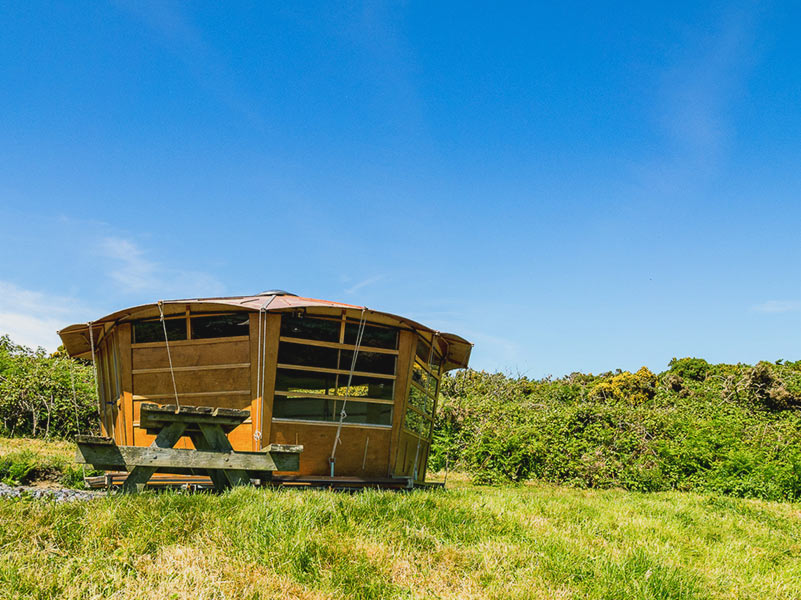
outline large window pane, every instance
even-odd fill
[[[281,418],[316,421],[339,422],[343,404],[342,400],[297,397],[293,396],[275,396],[273,408],[273,418]],[[385,425],[391,425],[392,406],[387,404],[379,404],[349,400],[345,405],[346,423]]]
[[[291,314],[283,314],[281,322],[281,336],[301,338],[320,341],[339,342],[340,328],[341,322],[337,320],[329,320]]]
[[[348,395],[348,374],[340,374],[337,388],[335,394],[339,396],[364,397],[389,400],[393,399],[393,380],[387,379],[372,378],[365,376],[352,376],[350,391]]]
[[[299,344],[283,341],[279,343],[278,363],[306,366],[313,366],[333,369],[337,369],[339,349]]]
[[[138,321],[133,324],[133,343],[160,342],[164,342],[164,329],[160,320],[154,320],[152,321]],[[187,339],[186,322],[185,317],[174,319],[165,319],[168,340],[170,341]]]
[[[395,375],[395,355],[362,351],[360,350],[356,359],[356,371]],[[347,350],[342,350],[340,359],[339,368],[345,370],[350,371],[353,359],[353,351]]]
[[[427,389],[430,383],[428,383],[430,376],[416,360],[413,366],[412,378],[413,382],[417,383],[422,389]]]
[[[195,316],[191,317],[190,322],[193,339],[203,339],[223,337],[230,337],[245,336],[249,335],[249,315],[246,313],[236,313],[233,314],[197,317]]]
[[[335,421],[335,410],[334,401],[329,399],[279,396],[275,396],[273,407],[273,418],[279,418],[320,421]]]
[[[397,330],[393,328],[365,325],[362,337],[361,345],[382,348],[393,349],[397,349]],[[347,322],[345,328],[344,344],[356,345],[359,327],[359,323],[355,322]]]
[[[329,395],[333,394],[336,386],[336,374],[302,371],[278,368],[276,372],[276,379],[275,390],[299,393],[325,394]]]
[[[422,437],[428,439],[430,436],[432,422],[421,415],[412,410],[407,410],[404,425],[406,429],[421,436]]]
[[[431,350],[431,345],[426,341],[420,337],[418,337],[416,352],[416,355],[422,364],[428,364],[429,368],[435,375],[439,374],[442,359],[435,346],[433,353]]]
[[[409,404],[429,415],[431,415],[433,410],[433,399],[413,385],[410,387]]]

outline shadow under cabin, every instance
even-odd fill
[[[87,324],[74,324],[58,332],[70,356],[95,360],[101,432],[119,446],[148,447],[155,441],[154,429],[143,426],[142,418],[167,406],[206,407],[243,411],[241,421],[226,432],[233,451],[258,452],[270,445],[303,446],[297,470],[273,472],[272,483],[295,485],[411,487],[424,484],[441,377],[449,370],[468,367],[472,344],[455,334],[438,332],[407,318],[354,305],[300,297],[277,290],[251,296],[160,301],[119,311]],[[192,435],[176,437],[175,449],[196,449]],[[169,481],[190,477],[179,474]],[[116,473],[120,483],[126,474]]]

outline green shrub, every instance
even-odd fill
[[[710,365],[701,359],[672,360],[669,370],[657,376],[644,368],[635,373],[619,372],[599,376],[574,374],[564,378],[535,380],[468,370],[444,377],[430,460],[432,470],[448,467],[467,471],[479,482],[519,481],[537,479],[580,487],[620,487],[636,491],[684,490],[717,491],[732,495],[776,500],[801,498],[801,411],[797,410],[801,377],[801,363],[742,365]]]
[[[0,336],[0,434],[32,437],[57,438],[71,437],[79,433],[93,432],[97,429],[98,417],[94,389],[94,376],[92,366],[84,361],[70,359],[62,351],[49,356],[41,349],[35,351],[13,343],[8,336]]]

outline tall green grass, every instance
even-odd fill
[[[736,598],[788,599],[801,597],[801,513],[799,505],[676,492],[645,494],[616,490],[590,491],[548,486],[478,487],[464,484],[452,490],[404,493],[369,491],[353,495],[322,491],[239,489],[219,496],[152,493],[69,504],[15,500],[0,500],[0,598],[372,598],[621,598],[666,599]]]

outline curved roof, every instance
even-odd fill
[[[436,334],[447,344],[445,370],[467,367],[472,347],[471,343],[456,334],[439,332],[407,318],[389,313],[372,310],[362,306],[296,296],[277,290],[253,296],[247,296],[167,300],[160,302],[166,316],[183,313],[187,307],[205,310],[237,310],[278,312],[304,309],[323,314],[327,311],[353,311],[352,317],[360,318],[363,310],[367,320],[405,327],[419,332]],[[159,317],[159,303],[155,302],[117,311],[92,322],[92,330],[95,343],[105,330],[116,324],[144,318]],[[88,322],[68,326],[58,332],[69,355],[85,358],[91,354],[91,347]]]

